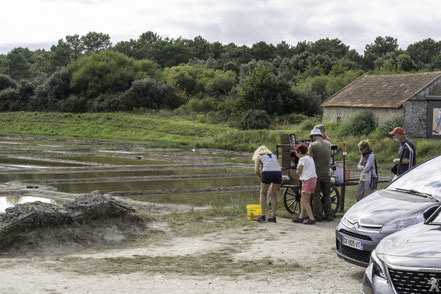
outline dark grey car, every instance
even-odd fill
[[[441,293],[441,206],[436,206],[427,210],[425,222],[415,225],[393,234],[383,239],[372,253],[371,257],[371,261],[365,272],[363,283],[363,293],[367,294],[376,293],[392,294],[423,293]]]
[[[343,217],[336,229],[336,247],[338,256],[353,264],[368,267],[371,253],[383,238],[402,229],[423,221],[423,212],[441,199],[441,154],[416,166],[390,184],[385,188],[370,195],[352,206]]]

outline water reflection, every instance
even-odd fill
[[[245,176],[243,177],[219,178],[195,178],[172,180],[137,181],[113,182],[76,183],[58,184],[52,184],[51,186],[58,188],[59,191],[69,193],[88,193],[95,190],[99,190],[102,194],[114,191],[128,191],[161,190],[182,190],[206,188],[240,186],[248,186],[259,185],[259,179],[255,176]]]
[[[16,195],[12,196],[0,196],[0,213],[4,213],[6,208],[15,206],[17,204],[21,203],[25,203],[39,201],[47,203],[60,204],[55,201],[56,200],[41,197],[29,196],[23,196]]]
[[[35,173],[28,173],[24,172],[14,173],[0,174],[0,182],[17,181],[34,181],[56,179],[77,179],[88,178],[86,179],[103,178],[130,177],[145,176],[158,176],[181,175],[208,174],[230,174],[232,175],[242,173],[251,173],[253,169],[237,168],[221,168],[217,167],[215,168],[181,168],[177,169],[175,168],[171,169],[167,168],[163,169],[141,170],[101,171],[81,171],[83,172],[74,171]]]
[[[84,164],[78,163],[79,164],[74,163],[58,162],[54,161],[34,160],[30,159],[12,158],[4,158],[0,157],[0,164],[4,164],[9,165],[20,167],[40,167],[38,166],[47,167],[67,167],[84,166]]]

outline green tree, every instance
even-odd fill
[[[174,109],[179,106],[181,102],[175,93],[174,88],[163,81],[159,81],[150,78],[134,81],[131,87],[121,96],[120,110],[130,110],[143,107],[145,108],[158,110],[164,108]]]
[[[364,53],[364,61],[366,69],[371,70],[375,68],[375,63],[378,59],[383,58],[386,54],[391,53],[398,53],[398,46],[397,39],[393,38],[394,37],[386,36],[385,38],[378,36],[372,44],[366,45]],[[378,67],[378,62],[377,65]]]
[[[192,40],[188,41],[188,45],[190,52],[191,56],[190,58],[194,57],[199,59],[206,60],[210,57],[210,46],[209,42],[202,37],[201,36],[197,36]]]
[[[222,53],[221,58],[224,62],[225,63],[232,61],[239,63],[237,64],[242,64],[247,63],[252,60],[251,49],[246,46],[240,46],[240,47],[233,43],[230,43],[225,46],[224,47],[224,53]]]
[[[135,60],[121,53],[110,50],[105,50],[93,53],[89,56],[84,56],[76,62],[72,63],[68,66],[68,70],[70,78],[70,86],[74,93],[91,98],[96,97],[101,94],[111,94],[127,90],[131,85],[134,80],[140,79],[148,77],[152,73],[147,73],[145,68],[146,64]]]
[[[232,71],[228,71],[224,72],[219,70],[215,71],[213,76],[206,81],[204,86],[205,92],[209,95],[217,97],[222,96],[227,96],[236,84],[236,74]]]
[[[220,59],[222,54],[224,53],[224,49],[222,44],[219,42],[215,42],[211,44],[209,44],[210,48],[210,56],[215,59]]]
[[[4,62],[5,70],[5,74],[9,75],[12,78],[16,80],[26,79],[31,77],[31,66],[33,62],[33,53],[27,48],[23,48],[19,47],[11,50],[6,56]]]
[[[404,53],[397,56],[396,60],[400,73],[401,71],[408,72],[413,71],[417,69],[417,67],[412,59],[409,54],[405,53]]]
[[[325,55],[339,59],[343,58],[347,54],[349,50],[349,46],[348,46],[341,42],[341,40],[337,39],[331,39],[327,38],[325,39],[321,39],[311,44],[309,49],[307,50],[309,51],[313,54],[318,55]]]
[[[84,49],[84,44],[79,35],[77,34],[73,35],[68,35],[65,37],[67,46],[71,49],[72,56],[71,56],[70,60],[76,61],[81,55]]]
[[[237,109],[241,112],[252,109],[258,109],[266,111],[269,115],[283,112],[282,97],[279,92],[279,83],[274,74],[270,69],[263,65],[257,66],[259,67],[254,68],[250,75],[243,79],[240,84],[235,104]]]
[[[17,83],[12,79],[8,76],[3,74],[0,74],[0,91],[1,91],[8,88],[15,88],[17,87]]]
[[[107,34],[94,32],[90,32],[80,38],[86,54],[90,55],[91,53],[101,51],[99,50],[107,49],[111,47],[110,36]]]
[[[441,42],[437,42],[430,38],[417,42],[409,45],[406,51],[415,65],[417,70],[429,69],[431,64],[435,58],[441,54]]]
[[[293,54],[293,47],[284,41],[283,41],[276,45],[276,49],[275,51],[276,55],[282,58],[290,58]]]
[[[266,42],[261,41],[252,45],[251,50],[250,50],[252,58],[253,58],[257,60],[270,60],[275,57],[276,48],[271,44],[267,44]]]
[[[50,49],[51,55],[51,61],[52,69],[55,70],[61,67],[64,67],[68,65],[71,61],[72,50],[66,42],[65,43],[63,39],[59,39],[57,45],[52,45]]]

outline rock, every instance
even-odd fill
[[[59,206],[54,204],[41,202],[40,201],[18,204],[13,207],[6,209],[5,213],[0,213],[0,248],[5,247],[17,238],[22,238],[23,234],[40,228],[53,227],[69,224],[73,222],[86,223],[91,222],[97,219],[111,218],[124,215],[135,210],[135,209],[123,202],[117,200],[109,196],[101,195],[97,190],[88,195],[84,195],[77,198],[72,202]]]
[[[85,222],[99,218],[107,218],[119,216],[135,210],[129,205],[123,202],[117,200],[109,196],[99,194],[95,191],[88,195],[80,196],[70,203],[64,204],[64,208],[68,211],[73,221],[81,222]]]
[[[67,211],[62,207],[53,204],[36,201],[37,202],[32,202],[20,204],[14,206],[6,209],[5,213],[0,214],[0,232],[5,227],[7,227],[8,232],[18,231],[24,231],[38,227],[46,227],[54,225],[70,223],[72,221]]]

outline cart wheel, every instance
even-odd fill
[[[334,211],[334,215],[336,214],[340,205],[340,198],[341,200],[339,189],[334,185],[331,186],[330,197],[332,210]]]
[[[286,187],[283,195],[284,205],[287,210],[290,214],[293,214],[297,212],[300,212],[300,204],[301,196],[300,191],[298,187],[295,188],[291,187]]]

